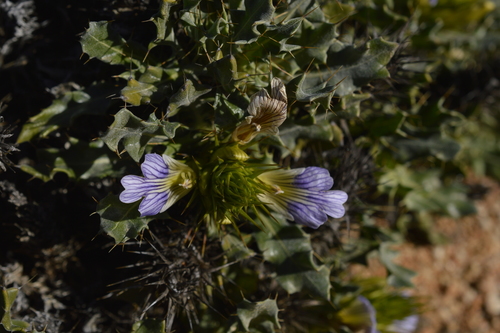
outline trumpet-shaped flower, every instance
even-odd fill
[[[271,96],[265,89],[261,89],[259,92],[252,96],[248,109],[249,116],[245,117],[245,122],[239,125],[235,130],[232,135],[233,140],[241,144],[245,144],[251,141],[258,133],[265,133],[273,135],[277,135],[279,126],[285,121],[287,114],[287,97],[285,87],[281,80],[277,78],[273,78],[271,82]]]
[[[132,175],[128,175],[122,178],[121,183],[125,189],[118,198],[124,203],[132,203],[144,198],[139,206],[139,211],[142,216],[152,216],[164,212],[177,201],[188,193],[194,185],[196,178],[194,171],[188,166],[166,155],[161,156],[157,154],[146,154],[145,159],[141,166],[143,177]]]
[[[330,176],[328,170],[317,167],[302,168],[289,170],[275,170],[262,173],[258,177],[264,184],[268,185],[269,191],[262,193],[258,195],[259,199],[270,207],[290,220],[296,223],[305,225],[315,229],[327,221],[327,215],[336,218],[342,217],[345,213],[343,205],[346,201],[348,196],[345,192],[337,190],[330,190],[333,185],[333,180]]]

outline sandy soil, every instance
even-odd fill
[[[500,185],[494,181],[485,179],[471,180],[489,188],[488,193],[477,204],[478,214],[457,220],[450,218],[438,218],[435,223],[435,228],[446,240],[442,245],[418,246],[411,244],[405,244],[399,247],[400,255],[396,262],[419,273],[413,280],[415,286],[414,295],[422,297],[426,302],[426,312],[421,315],[418,333],[500,333]],[[356,266],[354,270],[366,276],[383,276],[386,269],[373,257],[367,270]]]

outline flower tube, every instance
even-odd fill
[[[288,170],[275,170],[262,173],[258,177],[264,184],[268,185],[269,191],[262,193],[258,195],[259,199],[270,207],[290,220],[296,223],[305,225],[315,229],[326,222],[329,216],[336,218],[342,217],[345,213],[343,205],[346,201],[348,197],[346,193],[338,190],[329,190],[333,185],[333,180],[330,176],[328,170],[318,167],[303,168]]]
[[[163,212],[188,193],[194,185],[196,178],[194,171],[186,165],[166,155],[161,156],[157,154],[145,154],[145,160],[141,166],[143,177],[132,175],[128,175],[122,178],[121,183],[125,189],[118,198],[124,203],[132,203],[144,198],[140,204],[139,209],[141,216],[152,216]]]

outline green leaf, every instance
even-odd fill
[[[9,331],[7,332],[19,331],[26,332],[25,330],[31,325],[23,321],[17,320],[11,320],[11,310],[13,303],[14,303],[18,293],[18,288],[8,288],[2,287],[0,295],[0,314],[1,322],[0,331]]]
[[[329,300],[331,287],[329,278],[330,276],[330,269],[324,265],[318,266],[311,266],[312,263],[314,265],[312,251],[306,255],[305,253],[296,255],[283,263],[282,265],[278,266],[276,271],[278,275],[276,279],[281,286],[290,294],[306,290],[311,294]]]
[[[80,91],[67,92],[61,99],[56,100],[48,107],[35,116],[30,118],[28,122],[24,125],[18,138],[17,142],[20,143],[41,137],[42,138],[46,137],[52,132],[62,127],[68,127],[73,124],[78,117],[82,115],[105,115],[111,103],[110,97],[118,92],[117,87],[107,84],[96,84]]]
[[[371,40],[361,47],[356,48],[351,45],[345,45],[338,51],[331,51],[335,48],[330,48],[328,55],[327,68],[306,73],[303,78],[297,79],[298,86],[296,94],[297,100],[308,102],[323,97],[327,98],[322,105],[329,106],[333,91],[336,96],[340,97],[352,94],[357,91],[374,79],[379,79],[389,77],[389,72],[385,67],[394,54],[398,44],[386,41],[381,38]]]
[[[467,215],[476,213],[475,204],[468,198],[466,188],[459,184],[452,184],[452,185],[440,187],[430,191],[423,189],[417,189],[409,192],[405,197],[403,201],[410,210],[426,212],[433,212],[446,214],[454,218],[458,218]]]
[[[122,89],[121,96],[124,101],[135,106],[142,105],[140,104],[158,103],[162,102],[166,97],[172,81],[177,79],[179,74],[178,71],[155,66],[148,66],[144,71],[138,70],[134,71],[133,74],[136,79],[131,78],[131,72],[126,72],[120,75],[121,78],[127,79],[127,86]]]
[[[140,217],[140,214],[138,210],[139,202],[128,204],[123,203],[119,200],[119,196],[110,193],[98,203],[97,212],[100,216],[101,220],[101,230],[115,239],[115,243],[123,243],[130,239],[135,239],[142,231],[146,229],[149,222],[160,217]],[[161,216],[169,216],[165,213],[162,213]]]
[[[175,43],[175,35],[173,31],[172,27],[169,21],[170,9],[176,3],[172,1],[161,1],[159,11],[152,17],[150,21],[156,25],[157,31],[157,36],[154,42],[150,44],[150,50],[155,46],[159,44]]]
[[[312,22],[305,18],[303,18],[300,32],[297,37],[295,37],[289,40],[289,44],[300,46],[300,51],[294,52],[294,56],[299,64],[304,67],[309,65],[313,59],[322,64],[327,64],[328,54],[327,52],[332,45],[337,40],[335,39],[338,35],[336,29],[336,25],[326,22]]]
[[[263,48],[268,52],[272,54],[277,54],[280,52],[290,52],[297,49],[301,49],[300,45],[289,44],[288,41],[294,34],[296,34],[300,27],[303,19],[301,18],[294,18],[292,19],[277,25],[268,25],[265,32],[264,32],[259,40],[259,45]]]
[[[254,256],[255,252],[249,248],[248,248],[246,244],[241,238],[231,234],[227,233],[222,239],[221,245],[223,250],[225,251],[228,257],[234,260],[242,260]]]
[[[431,155],[443,161],[452,161],[460,149],[460,144],[452,138],[443,138],[438,135],[427,138],[406,139],[400,138],[390,140],[396,149],[395,154],[396,158],[402,161],[407,161],[422,157],[426,157]]]
[[[134,79],[129,79],[127,85],[127,86],[123,88],[121,94],[124,101],[135,106],[138,106],[142,104],[149,104],[151,100],[151,96],[157,89],[155,85],[138,81]]]
[[[307,17],[308,20],[312,22],[325,22],[326,20],[325,16],[322,10],[322,6],[315,0],[292,0],[287,2],[287,6],[283,6],[285,10],[283,14],[284,15],[283,20],[288,20],[294,17]],[[281,12],[279,15],[280,19],[282,14]]]
[[[38,163],[34,166],[25,164],[20,166],[22,170],[46,182],[52,179],[59,172],[65,173],[71,179],[76,180],[98,178],[119,174],[116,163],[116,156],[106,148],[101,140],[97,140],[90,143],[73,138],[69,138],[68,143],[70,144],[68,147],[59,149],[55,148],[41,149],[37,150]]]
[[[288,120],[279,128],[279,136],[281,139],[283,158],[291,153],[295,157],[299,158],[303,147],[311,142],[311,140],[315,140],[327,142],[333,142],[337,133],[338,134],[334,125],[330,123],[328,117],[324,116],[317,116],[315,119],[317,124],[307,125],[300,125]]]
[[[305,290],[316,296],[329,300],[331,287],[329,279],[330,271],[324,264],[319,266],[314,263],[312,247],[310,241],[310,236],[303,231],[299,226],[284,226],[273,236],[265,232],[256,233],[255,237],[259,248],[263,253],[264,259],[276,265],[277,278],[276,279],[285,290],[290,293],[294,293]]]
[[[166,329],[166,325],[165,320],[151,319],[146,319],[134,323],[132,329],[131,333],[164,333]]]
[[[144,49],[139,47],[133,48],[131,43],[127,43],[117,32],[113,30],[107,21],[100,21],[98,22],[90,22],[89,27],[82,36],[81,41],[83,52],[87,53],[92,58],[96,58],[104,62],[111,64],[119,64],[124,65],[132,62],[139,67],[141,66],[141,60],[145,58],[146,53]]]
[[[380,251],[380,260],[388,270],[393,276],[389,281],[396,282],[402,287],[413,287],[411,280],[416,274],[416,273],[406,268],[396,264],[392,261],[398,256],[398,251],[392,249],[391,247],[395,245],[395,244],[389,242],[385,242],[380,245],[379,253]]]
[[[235,90],[235,82],[238,78],[237,73],[238,69],[236,59],[233,55],[230,54],[210,64],[210,68],[214,74],[217,79],[218,83],[220,83],[226,92],[229,93]]]
[[[245,300],[238,304],[237,311],[237,315],[241,325],[246,332],[273,333],[281,327],[278,321],[278,311],[279,311],[276,300],[267,299],[267,300],[260,302],[252,302]]]
[[[125,149],[136,162],[140,160],[148,143],[155,141],[165,141],[174,138],[175,132],[181,125],[177,123],[157,119],[154,113],[151,113],[148,120],[144,121],[125,108],[123,108],[115,115],[115,119],[105,136],[101,138],[111,150],[119,153],[118,146],[121,140]]]
[[[390,135],[395,133],[397,129],[399,129],[401,125],[405,118],[403,114],[398,112],[394,115],[388,116],[381,116],[377,117],[370,121],[365,122],[368,129],[368,135],[374,137],[378,137]]]
[[[256,40],[261,33],[258,31],[257,26],[270,22],[273,17],[274,12],[274,8],[272,4],[272,0],[245,0],[245,11],[232,11],[232,20],[235,25],[234,39],[232,40],[237,44],[248,44]]]
[[[191,80],[186,80],[185,84],[173,95],[169,98],[169,105],[167,111],[167,116],[170,117],[175,115],[179,111],[181,106],[187,106],[194,102],[197,98],[211,91],[211,88],[205,86],[195,87]]]
[[[244,110],[234,103],[240,101],[234,98],[230,102],[225,95],[221,93],[217,93],[213,104],[213,108],[215,112],[215,122],[219,127],[232,129],[240,122],[244,115]],[[249,102],[240,97],[246,105]]]

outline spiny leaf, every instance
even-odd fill
[[[139,47],[132,48],[131,43],[127,43],[117,32],[113,30],[107,21],[101,21],[97,22],[90,22],[89,27],[82,36],[81,40],[82,50],[92,58],[97,58],[102,61],[107,63],[124,65],[133,62],[137,67],[141,66],[140,60],[144,59],[146,53],[144,49]]]
[[[158,217],[140,217],[140,214],[138,210],[139,202],[131,204],[125,204],[120,201],[118,196],[110,193],[98,203],[97,212],[100,216],[101,220],[101,230],[115,239],[115,243],[123,243],[130,239],[134,239],[138,237],[143,230],[147,229],[148,223]],[[168,216],[165,212],[162,216]]]
[[[156,141],[161,140],[165,141],[174,138],[176,129],[182,124],[157,119],[153,112],[147,121],[144,121],[125,108],[119,111],[115,116],[115,120],[110,127],[106,134],[102,139],[112,151],[119,152],[118,146],[121,141],[125,149],[137,163],[144,153],[147,144],[154,140]]]
[[[278,311],[279,311],[276,300],[267,299],[267,300],[260,302],[252,302],[245,300],[238,304],[237,313],[238,318],[240,321],[241,325],[246,332],[254,332],[271,333],[275,332],[275,328],[280,328],[280,325],[278,321]]]
[[[284,10],[284,14],[283,19],[285,21],[295,17],[307,18],[311,22],[326,22],[326,19],[319,3],[315,0],[290,0],[287,6],[283,6]]]
[[[28,122],[23,127],[17,141],[19,143],[31,140],[35,138],[42,138],[46,137],[52,132],[62,127],[68,127],[73,124],[76,118],[82,115],[105,115],[111,103],[110,96],[118,92],[117,87],[107,84],[95,84],[83,90],[68,92],[60,99],[56,100],[48,107],[35,116],[30,118]]]
[[[241,260],[255,255],[255,252],[249,248],[247,246],[242,240],[241,238],[231,234],[227,233],[222,239],[221,245],[223,250],[226,252],[228,257],[235,260]]]
[[[13,320],[11,317],[11,309],[14,302],[17,296],[19,290],[16,288],[6,288],[2,287],[0,295],[0,316],[1,322],[0,331],[9,332],[18,331],[22,332],[26,332],[26,330],[30,325],[26,322],[18,320]]]
[[[339,116],[349,118],[356,117],[360,117],[361,113],[361,108],[360,103],[370,98],[371,94],[367,93],[359,94],[354,93],[354,94],[343,96],[340,101],[336,106],[332,108],[332,111]]]
[[[274,8],[272,4],[272,0],[245,0],[245,11],[236,11],[232,12],[232,20],[234,24],[236,24],[233,41],[237,44],[247,44],[256,40],[261,33],[257,30],[258,26],[268,22],[273,18]]]
[[[119,76],[128,80],[127,86],[122,89],[121,96],[123,100],[135,106],[142,105],[140,104],[158,103],[162,101],[166,98],[167,87],[171,86],[171,82],[176,80],[178,77],[178,71],[157,66],[148,66],[144,71],[138,70],[134,71],[133,74],[135,78],[131,78],[131,72],[126,72]]]
[[[297,100],[304,101],[310,101],[322,97],[327,97],[327,101],[323,105],[329,106],[331,97],[330,92],[333,92],[337,96],[344,96],[349,95],[361,89],[366,84],[375,79],[385,78],[389,76],[389,72],[385,67],[393,55],[398,44],[386,41],[380,38],[371,40],[361,47],[355,48],[351,45],[344,46],[340,51],[333,52],[331,48],[328,54],[327,68],[306,73],[304,78],[300,78],[297,90]]]
[[[294,293],[305,290],[316,296],[326,299],[330,299],[330,284],[329,280],[330,270],[324,265],[319,266],[314,262],[312,248],[310,241],[310,236],[303,231],[299,226],[284,226],[273,236],[266,232],[260,232],[255,235],[258,246],[266,260],[276,265],[277,279],[281,286],[290,293]]]
[[[185,84],[172,96],[170,97],[169,102],[170,103],[167,110],[167,116],[170,117],[176,114],[180,109],[180,107],[189,105],[193,102],[199,97],[211,91],[211,88],[205,86],[195,87],[191,80],[186,80]]]
[[[150,44],[150,50],[155,46],[159,44],[171,43],[175,43],[175,36],[171,25],[169,21],[169,16],[171,7],[175,4],[175,1],[160,1],[160,8],[158,12],[152,17],[150,21],[156,25],[157,31],[157,36],[154,42]]]
[[[294,52],[294,56],[299,64],[304,67],[309,65],[312,59],[315,59],[319,63],[324,64],[327,62],[328,56],[327,52],[328,50],[336,40],[337,34],[335,25],[327,22],[313,23],[307,19],[303,19],[300,31],[297,35],[290,39],[288,44],[297,45],[301,47],[300,51]]]
[[[280,144],[283,156],[286,156],[292,153],[297,159],[300,155],[302,146],[298,143],[301,139],[305,145],[306,144],[313,140],[328,142],[333,142],[336,135],[336,128],[330,121],[327,116],[321,116],[311,117],[317,124],[305,125],[294,124],[291,120],[287,120],[280,128],[279,136],[281,140],[281,144]]]
[[[297,49],[301,48],[301,45],[289,44],[287,42],[292,36],[297,33],[302,22],[302,18],[294,18],[280,24],[276,25],[266,25],[266,31],[264,32],[259,40],[259,45],[264,48],[268,52],[272,54],[277,54],[280,52],[290,52]]]
[[[213,72],[218,81],[222,86],[227,93],[233,92],[235,89],[235,82],[238,78],[237,74],[238,70],[236,59],[233,55],[227,55],[219,60],[211,63],[210,68]]]

